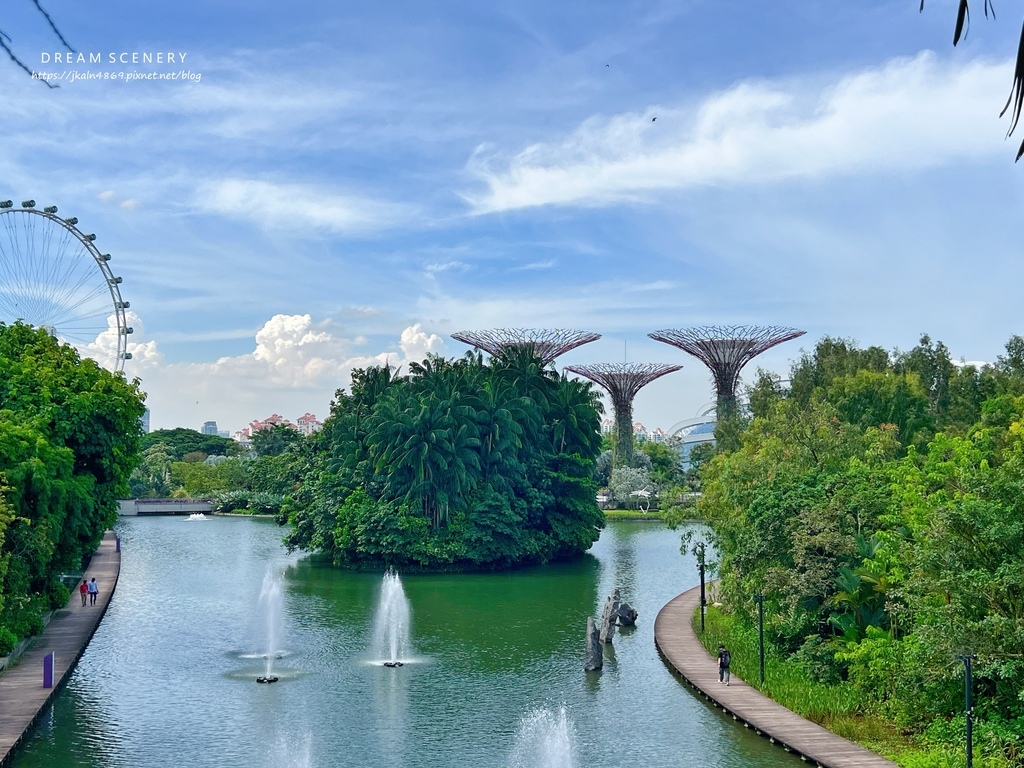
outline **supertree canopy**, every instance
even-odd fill
[[[653,363],[600,363],[596,364],[566,366],[564,370],[586,377],[603,387],[610,395],[615,413],[616,432],[615,451],[615,465],[620,466],[633,466],[633,428],[632,409],[633,401],[640,389],[659,377],[681,369],[681,365]]]
[[[718,413],[719,418],[735,410],[737,390],[741,369],[756,356],[776,345],[803,335],[805,331],[779,326],[704,326],[681,329],[669,329],[657,331],[648,334],[650,338],[675,346],[698,358],[710,369],[715,382]]]
[[[564,329],[499,328],[476,331],[461,331],[451,334],[451,337],[496,356],[513,347],[530,349],[546,365],[570,350],[600,338],[600,334],[577,330]]]

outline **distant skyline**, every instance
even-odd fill
[[[635,420],[668,429],[714,398],[710,376],[698,361],[645,337],[650,330],[691,325],[745,323],[796,326],[808,335],[769,351],[744,370],[748,383],[759,365],[785,375],[791,361],[825,334],[906,350],[925,332],[967,360],[994,360],[1011,334],[1024,332],[1018,319],[1024,167],[1012,163],[1021,135],[1006,141],[1007,120],[997,118],[1010,90],[1020,20],[1018,8],[989,21],[977,13],[966,40],[951,48],[956,0],[878,0],[841,4],[704,0],[480,4],[466,2],[308,3],[296,12],[262,0],[85,3],[49,0],[44,5],[77,51],[99,54],[100,63],[54,62],[60,43],[28,0],[0,5],[0,27],[29,67],[65,78],[54,91],[0,61],[1,198],[53,204],[97,234],[132,308],[129,377],[140,377],[156,429],[216,422],[231,433],[268,414],[326,413],[354,367],[465,352],[450,332],[503,326],[580,328],[604,336],[562,357],[557,365],[620,361],[681,363],[685,368],[646,387],[635,400]],[[69,79],[68,72],[110,74],[114,79]]]

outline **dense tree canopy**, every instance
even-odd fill
[[[1014,336],[997,364],[978,367],[952,363],[946,348],[925,336],[911,352],[890,354],[876,347],[862,349],[850,341],[826,338],[794,364],[789,391],[764,374],[750,393],[754,416],[736,451],[720,453],[703,469],[699,511],[713,526],[726,605],[749,621],[755,593],[765,592],[768,635],[778,648],[806,664],[809,674],[855,687],[866,710],[885,715],[910,732],[941,729],[963,709],[963,671],[957,655],[976,653],[977,706],[993,749],[1000,750],[1024,736],[1024,572],[1024,343]]]
[[[215,435],[203,434],[190,428],[179,427],[172,429],[162,429],[143,435],[142,450],[146,451],[158,445],[174,460],[181,461],[187,453],[200,452],[207,456],[216,455],[235,456],[244,453],[244,449],[237,441]]]
[[[137,381],[128,383],[121,374],[112,374],[40,330],[18,323],[8,326],[0,323],[0,596],[0,655],[17,639],[38,629],[41,612],[66,600],[67,591],[58,578],[59,573],[77,570],[117,516],[117,499],[127,494],[129,474],[136,463],[141,439],[140,419],[145,409]]]
[[[407,377],[386,366],[354,371],[350,394],[339,391],[330,416],[315,443],[305,483],[293,498],[291,546],[326,552],[338,565],[376,566],[382,563],[429,568],[499,567],[569,557],[585,551],[597,538],[604,519],[595,502],[594,463],[600,448],[599,424],[600,402],[589,384],[558,376],[532,356],[514,349],[485,363],[474,353],[456,361],[435,357],[411,365]]]

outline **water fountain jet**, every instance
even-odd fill
[[[384,575],[379,603],[375,619],[374,638],[374,651],[377,659],[385,659],[383,666],[394,668],[403,666],[403,660],[408,658],[409,642],[410,607],[398,573],[389,568]]]
[[[521,719],[516,738],[515,746],[509,764],[511,768],[573,768],[577,765],[575,753],[575,730],[564,706],[556,712],[549,709],[540,709],[529,713]]]
[[[272,683],[278,681],[278,677],[273,675],[273,661],[281,657],[278,655],[283,618],[283,588],[281,576],[269,570],[264,577],[259,602],[259,606],[265,618],[267,646],[266,658],[267,662],[265,674],[255,679],[259,683]]]

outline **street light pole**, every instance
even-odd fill
[[[965,699],[966,721],[966,741],[967,759],[966,764],[967,768],[973,768],[973,734],[972,730],[973,722],[972,675],[972,659],[975,657],[969,654],[965,654],[958,657],[965,664]]]
[[[764,597],[763,593],[758,593],[754,596],[758,604],[759,652],[760,674],[760,681],[763,686],[765,680],[765,659],[764,636],[764,613],[763,609]]]
[[[694,554],[696,554],[700,580],[700,624],[701,634],[705,629],[705,612],[706,608],[705,585],[705,543],[699,540],[694,547]]]

